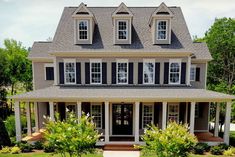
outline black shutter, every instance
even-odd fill
[[[112,84],[116,84],[116,62],[112,62]]]
[[[76,80],[77,78],[76,82],[77,84],[81,84],[81,63],[77,62],[76,65]]]
[[[196,81],[200,81],[200,68],[198,66],[196,69]]]
[[[90,84],[90,64],[91,63],[87,62],[85,64],[85,82],[86,84]]]
[[[82,102],[82,112],[84,112],[87,116],[88,112],[90,114],[91,113],[90,110],[91,109],[90,104],[89,102]]]
[[[46,67],[46,80],[54,80],[54,68],[52,67]]]
[[[183,62],[181,64],[181,84],[185,84],[186,82],[186,64],[187,63]]]
[[[160,84],[160,64],[161,63],[157,62],[155,64],[155,84]]]
[[[59,64],[59,74],[60,78],[59,76],[60,80],[60,84],[64,84],[64,64],[65,63],[61,62]]]
[[[154,103],[154,108],[153,113],[154,117],[153,121],[155,126],[156,125],[157,127],[159,120],[159,110],[160,112],[159,105],[160,107],[159,103]]]
[[[198,104],[199,116],[198,114],[199,118],[203,118],[203,112],[204,106],[207,104],[203,104],[199,103]]]
[[[60,119],[61,121],[65,120],[65,114],[66,108],[65,107],[65,103],[61,102],[59,102],[58,105],[58,110],[60,114]]]
[[[164,65],[164,84],[168,84],[169,74],[169,62],[165,62]]]
[[[143,107],[142,103],[140,103],[139,116],[139,129],[142,129],[142,107]]]
[[[138,84],[142,84],[143,82],[143,63],[139,62],[141,63],[138,63]]]
[[[102,84],[107,84],[107,64],[108,63],[104,62],[102,64]]]
[[[102,103],[102,129],[105,129],[105,105],[106,104]]]
[[[186,107],[186,103],[184,102],[180,102],[179,105],[179,121],[180,123],[184,123],[184,119]]]
[[[133,64],[131,61],[129,64],[129,69],[128,67],[129,73],[128,71],[129,75],[128,73],[129,76],[129,80],[128,78],[129,83],[128,81],[129,84],[133,84]]]

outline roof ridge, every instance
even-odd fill
[[[35,43],[52,43],[52,41],[35,41]]]
[[[117,7],[113,6],[91,6],[86,8],[118,8],[118,5]],[[158,6],[154,7],[155,6],[142,6],[144,7],[140,6],[131,6],[127,8],[158,8]],[[79,7],[73,6],[67,6],[64,8],[77,8]],[[168,8],[181,8],[178,6],[168,6]]]

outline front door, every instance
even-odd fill
[[[112,105],[112,109],[113,115],[112,113],[113,123],[113,135],[132,135],[133,117],[133,105],[131,104],[114,104]]]

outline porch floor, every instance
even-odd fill
[[[222,138],[220,137],[214,137],[212,133],[208,132],[196,132],[194,133],[197,138],[199,142],[224,142]]]

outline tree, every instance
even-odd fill
[[[186,125],[178,124],[175,122],[170,122],[165,130],[162,130],[157,127],[153,125],[149,127],[149,128],[145,130],[145,134],[142,137],[143,141],[147,144],[143,146],[140,146],[145,154],[149,154],[152,155],[154,154],[159,157],[184,157],[188,155],[188,153],[192,147],[196,145],[197,141],[197,139],[194,135],[189,133],[188,130],[188,126]]]
[[[70,157],[75,156],[81,157],[82,154],[90,153],[94,151],[94,148],[96,143],[100,136],[93,122],[92,123],[92,118],[85,115],[83,115],[79,121],[76,117],[74,113],[69,113],[69,117],[64,121],[60,121],[59,115],[57,113],[55,122],[49,120],[47,124],[46,125],[46,130],[45,137],[48,142],[48,145],[54,147],[55,151],[65,157],[65,153],[69,153]]]
[[[10,138],[7,131],[5,126],[4,123],[0,117],[0,148],[1,150],[2,146],[10,146],[11,144]]]

